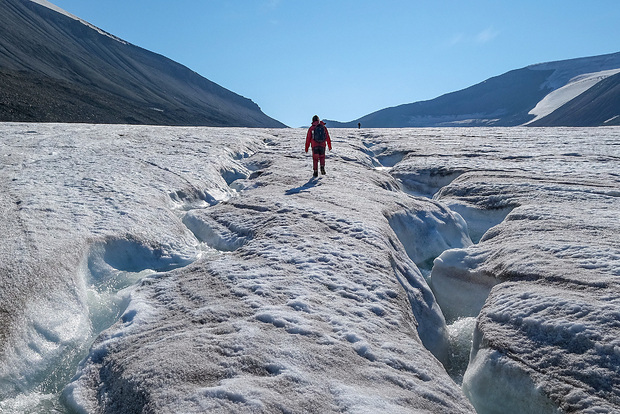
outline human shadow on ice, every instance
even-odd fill
[[[285,191],[285,195],[291,195],[298,194],[302,192],[308,191],[312,188],[318,185],[319,181],[317,178],[311,178],[310,180],[301,186],[293,188],[290,189]]]

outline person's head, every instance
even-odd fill
[[[312,119],[312,122],[318,122],[320,120],[318,116],[319,115],[314,115]]]

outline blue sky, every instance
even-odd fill
[[[620,52],[620,2],[616,0],[524,0],[520,1],[446,0],[158,0],[51,0],[59,7],[127,41],[182,63],[203,76],[257,103],[266,114],[294,127],[309,125],[312,115],[342,121],[349,121],[383,108],[432,98],[473,85],[490,77],[535,63]]]

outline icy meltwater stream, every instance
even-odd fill
[[[617,279],[620,275],[619,128],[580,129],[451,129],[331,130],[335,150],[328,154],[327,175],[311,180],[311,158],[302,152],[305,131],[42,124],[1,124],[2,240],[0,244],[0,412],[132,413],[137,412],[446,412],[611,412],[619,409],[620,309]]]

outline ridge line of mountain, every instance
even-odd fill
[[[620,125],[620,77],[614,75],[614,70],[620,71],[620,52],[610,54],[534,64],[496,76],[464,89],[442,95],[434,99],[404,104],[379,110],[349,122],[325,121],[329,127],[341,127],[356,128],[360,124],[364,127],[445,127],[468,126],[521,126],[531,122],[530,126],[603,126]],[[600,74],[598,81],[584,91],[571,91],[577,95],[566,102],[559,100],[552,101],[558,105],[547,115],[538,119],[531,113],[538,103],[563,86],[568,89],[579,86],[576,81],[585,75],[591,75],[593,80],[595,74]],[[604,93],[604,98],[596,92]]]
[[[41,1],[25,0],[2,0],[3,12],[0,19],[0,121],[27,122],[65,122],[186,126],[273,127],[286,127],[284,124],[264,114],[253,101],[224,88],[175,61],[122,40],[76,17],[49,7]]]

